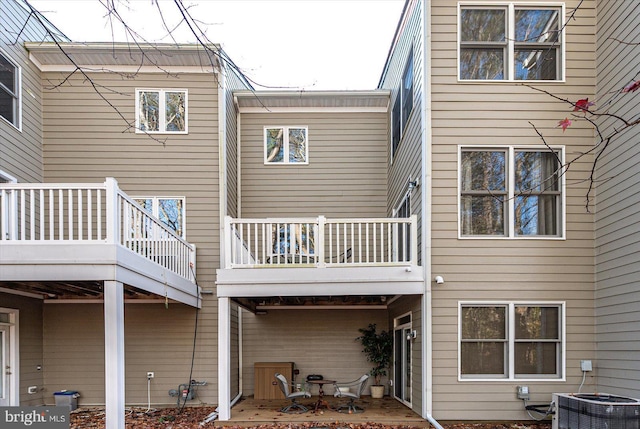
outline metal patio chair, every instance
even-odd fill
[[[345,383],[335,383],[334,386],[335,390],[334,397],[341,398],[348,398],[349,402],[345,405],[339,406],[336,410],[339,412],[343,412],[346,410],[349,414],[362,412],[365,410],[354,403],[356,399],[359,399],[364,391],[369,375],[365,374],[359,378],[360,379]]]
[[[275,373],[275,377],[282,392],[286,398],[291,400],[291,404],[288,405],[282,408],[280,411],[286,413],[290,413],[297,412],[291,410],[298,410],[297,413],[302,413],[308,411],[308,408],[301,404],[297,402],[297,398],[309,398],[312,396],[307,390],[298,392],[292,391],[291,386],[288,382],[285,376],[279,373]]]

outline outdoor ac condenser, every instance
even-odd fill
[[[555,407],[555,412],[552,423],[552,429],[584,429],[605,428],[628,429],[640,429],[640,400],[636,399],[602,393],[584,394],[554,393],[553,400]]]

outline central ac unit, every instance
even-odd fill
[[[619,429],[640,429],[640,400],[603,393],[583,394],[553,393],[553,401],[555,408],[555,413],[553,417],[552,429],[598,429],[602,428]]]

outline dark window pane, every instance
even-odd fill
[[[524,343],[515,343],[515,371],[516,375],[529,374],[557,374],[557,343],[526,342]]]
[[[541,307],[515,306],[515,339],[560,339],[559,324],[560,311],[558,307]]]
[[[403,129],[406,129],[406,125],[411,112],[413,107],[413,52],[411,52],[407,61],[403,75],[402,87],[401,91],[402,95],[402,119]]]
[[[470,196],[466,195],[461,197],[461,205],[462,231],[464,235],[504,235],[504,221],[505,201],[503,197],[499,196]]]
[[[397,150],[398,145],[400,140],[401,132],[400,105],[400,94],[398,94],[396,98],[392,112],[392,154],[395,155]]]
[[[185,92],[165,92],[166,120],[166,131],[177,132],[186,131],[186,113]]]
[[[560,165],[558,161],[557,154],[549,152],[541,152],[521,151],[515,153],[515,189],[516,193],[523,193],[553,191],[559,190],[559,171]]]
[[[0,84],[4,86],[9,92],[13,93],[17,93],[16,82],[16,75],[17,71],[15,66],[11,63],[3,56],[0,53]]]
[[[504,50],[500,49],[466,48],[460,48],[460,79],[475,80],[500,80],[505,78],[505,73]]]
[[[514,209],[515,223],[515,235],[558,235],[558,218],[557,214],[559,210],[558,204],[558,197],[551,195],[532,195],[528,196],[519,196],[515,197]]]
[[[283,137],[284,129],[282,128],[273,128],[265,130],[266,136],[266,162],[283,162],[283,153],[284,135]]]
[[[288,137],[289,139],[289,162],[294,163],[306,162],[307,152],[307,136],[305,128],[290,128]]]
[[[159,131],[159,92],[155,91],[141,91],[139,95],[139,127],[141,131]]]
[[[557,79],[558,47],[549,47],[540,49],[517,49],[515,53],[515,80],[553,80]]]
[[[159,199],[158,204],[158,217],[160,221],[174,231],[177,235],[182,236],[183,234],[183,203],[181,199]]]
[[[498,42],[505,41],[505,17],[506,11],[499,9],[461,9],[461,40],[464,42],[472,41],[489,42]]]
[[[506,308],[501,306],[494,307],[486,306],[481,306],[477,307],[462,307],[462,339],[506,339],[506,330],[505,326]]]
[[[482,374],[487,375],[506,375],[505,364],[505,351],[506,343],[502,342],[463,342],[461,345],[461,375],[469,375],[473,374],[478,375]]]
[[[515,11],[515,42],[549,42],[556,41],[559,33],[558,20],[558,10],[536,10],[523,9]]]
[[[461,154],[462,167],[461,170],[461,186],[463,191],[479,190],[492,191],[504,191],[506,188],[506,153],[502,151],[466,151]]]
[[[0,116],[4,118],[8,121],[13,124],[14,122],[14,98],[1,88],[0,89]]]

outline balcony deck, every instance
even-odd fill
[[[119,189],[115,180],[108,178],[104,184],[0,184],[0,281],[4,286],[30,293],[43,293],[45,299],[67,297],[95,297],[101,294],[100,282],[115,281],[124,283],[131,293],[158,295],[191,305],[199,305],[199,292],[194,282],[195,247],[178,236]]]
[[[287,297],[333,297],[413,295],[421,295],[424,289],[423,271],[417,262],[417,218],[328,219],[320,215],[316,218],[264,219],[239,219],[225,218],[225,265],[217,274],[217,297],[229,297],[248,308],[256,309],[259,301],[265,303],[265,298],[278,297],[280,305],[286,301]],[[341,299],[342,303],[351,303],[351,299]]]
[[[214,421],[215,426],[254,427],[270,424],[293,424],[307,422],[321,423],[329,424],[339,422],[350,424],[364,424],[368,422],[374,422],[379,424],[400,425],[411,427],[428,427],[429,423],[419,415],[403,404],[388,396],[381,399],[374,399],[369,396],[364,396],[356,403],[364,409],[363,413],[354,414],[342,413],[332,410],[323,410],[322,413],[310,411],[299,414],[288,414],[278,411],[291,402],[286,400],[257,400],[250,396],[241,399],[231,410],[231,419],[227,421]],[[334,408],[345,401],[329,396],[324,396],[330,406]],[[316,402],[317,396],[299,402],[310,407]]]

